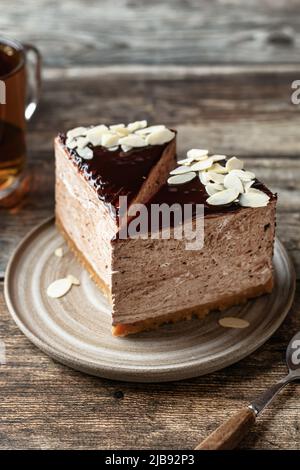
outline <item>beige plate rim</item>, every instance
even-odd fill
[[[109,379],[136,382],[146,382],[150,383],[180,380],[206,375],[229,366],[243,359],[259,348],[272,336],[282,323],[290,310],[294,297],[296,285],[296,276],[294,268],[289,256],[281,242],[276,238],[275,249],[279,250],[286,264],[290,277],[290,283],[285,307],[274,320],[274,321],[255,343],[247,346],[243,351],[237,350],[229,355],[224,354],[220,357],[217,356],[213,359],[209,359],[207,366],[204,369],[202,363],[200,368],[196,359],[185,364],[181,363],[177,366],[173,364],[172,367],[163,366],[149,370],[149,366],[143,368],[130,365],[126,366],[116,365],[94,364],[89,361],[75,359],[72,355],[58,350],[29,330],[20,317],[14,307],[10,293],[10,283],[12,276],[13,269],[18,262],[18,255],[31,240],[37,236],[50,225],[54,224],[54,216],[47,219],[32,229],[19,243],[14,251],[6,268],[4,284],[4,294],[6,303],[10,314],[19,328],[30,341],[45,353],[59,362],[67,366],[88,374]]]

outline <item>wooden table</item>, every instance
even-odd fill
[[[299,150],[300,106],[291,104],[291,81],[300,78],[300,67],[290,65],[267,66],[164,67],[130,67],[120,68],[50,69],[45,70],[43,95],[39,110],[30,126],[28,138],[30,165],[33,180],[31,192],[21,205],[13,210],[0,212],[0,266],[1,276],[0,307],[0,338],[6,348],[6,364],[0,365],[0,449],[64,449],[166,448],[173,449],[192,448],[218,424],[285,373],[284,356],[286,345],[293,333],[300,329],[300,298],[299,287],[291,313],[276,334],[258,351],[234,366],[205,377],[162,385],[119,383],[87,376],[59,364],[43,354],[23,336],[9,316],[3,297],[3,280],[5,265],[15,246],[27,231],[53,213],[53,197],[54,169],[52,140],[57,131],[81,124],[129,121],[146,117],[178,128],[180,137],[180,152],[192,145],[206,146],[216,152],[240,155],[253,170],[279,195],[278,214],[278,235],[286,245],[300,277],[300,165]],[[264,414],[248,437],[241,444],[242,448],[300,449],[300,388],[291,384]]]

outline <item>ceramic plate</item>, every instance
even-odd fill
[[[58,361],[80,371],[106,378],[142,382],[158,382],[189,378],[206,374],[223,368],[240,360],[261,346],[276,330],[285,318],[291,305],[294,293],[295,281],[294,271],[283,245],[277,239],[275,245],[274,263],[275,269],[275,287],[271,295],[266,295],[221,313],[212,313],[202,320],[195,320],[164,326],[157,330],[125,338],[116,338],[111,335],[110,307],[101,293],[67,247],[51,219],[33,230],[18,246],[8,266],[5,281],[5,297],[10,313],[21,330],[35,345]],[[73,286],[69,293],[59,299],[51,299],[46,294],[46,289],[51,282],[68,274],[72,274],[81,280],[81,286]],[[218,323],[218,319],[227,315],[240,317],[249,321],[250,326],[243,329],[222,328]],[[54,255],[55,249],[62,246],[65,253],[62,259]]]

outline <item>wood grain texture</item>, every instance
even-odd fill
[[[110,73],[93,69],[82,73],[80,80],[73,69],[47,71],[40,109],[30,126],[28,138],[30,169],[34,182],[29,196],[18,209],[0,212],[0,269],[2,273],[13,248],[26,232],[53,212],[53,162],[52,139],[56,132],[83,123],[87,124],[102,121],[128,121],[143,116],[177,126],[187,137],[187,141],[180,143],[181,150],[190,143],[197,142],[220,152],[237,153],[245,158],[247,166],[253,168],[266,183],[279,192],[278,221],[278,234],[287,247],[300,275],[300,246],[299,183],[300,179],[299,140],[300,108],[290,104],[290,82],[300,76],[298,67],[277,67],[248,70],[241,68],[182,70],[142,70]],[[0,338],[6,349],[6,364],[0,365],[0,449],[123,448],[192,449],[221,423],[250,400],[285,374],[284,356],[286,347],[292,335],[300,329],[300,284],[298,284],[295,302],[290,315],[276,334],[258,351],[234,366],[202,378],[162,385],[116,383],[83,375],[54,362],[33,346],[19,331],[9,316],[3,298],[1,284],[0,305]],[[241,444],[242,448],[300,449],[300,388],[291,384],[261,416],[257,425]]]
[[[15,0],[1,0],[1,33],[23,40],[35,43],[42,51],[46,65],[64,67],[77,64],[94,65],[139,63],[150,64],[171,64],[238,63],[279,63],[298,62],[300,49],[299,0],[253,0],[245,2],[233,0],[156,0],[118,0],[113,2],[109,0],[66,0],[62,2],[50,0],[29,0],[20,3]]]

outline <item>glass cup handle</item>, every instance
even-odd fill
[[[30,120],[36,110],[39,101],[41,89],[41,56],[37,48],[30,44],[24,44],[24,46],[26,57],[27,79],[27,84],[28,88],[27,95],[27,103],[25,109],[25,118],[28,122]]]

